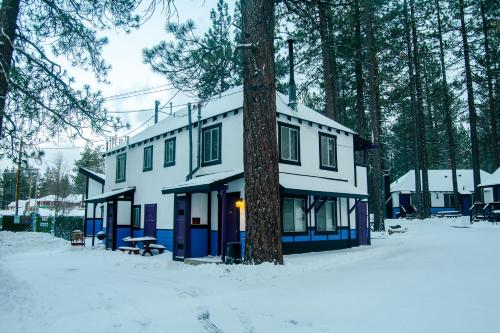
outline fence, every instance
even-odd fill
[[[54,222],[54,217],[42,217],[38,216],[34,218],[30,216],[3,216],[0,220],[0,230],[4,231],[21,232],[40,232],[51,233],[58,237],[66,240],[70,240],[71,232],[74,230],[82,230],[83,232],[84,224],[83,217],[74,217],[58,216]]]

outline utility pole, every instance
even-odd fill
[[[155,108],[154,121],[155,125],[158,121],[158,117],[160,101],[156,100],[155,101]]]
[[[21,169],[21,165],[22,153],[23,145],[22,140],[19,145],[19,151],[17,164],[16,181],[16,197],[15,201],[16,201],[15,215],[18,215],[19,211],[19,207],[20,187],[20,183]]]

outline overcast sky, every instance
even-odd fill
[[[77,85],[89,84],[95,89],[102,90],[104,97],[146,88],[169,85],[167,81],[161,76],[152,72],[148,65],[143,64],[142,55],[142,50],[170,37],[165,33],[165,14],[157,11],[152,18],[139,29],[127,34],[122,31],[113,30],[102,33],[109,39],[109,43],[104,48],[103,54],[104,58],[112,67],[108,77],[110,85],[98,85],[90,74],[81,71],[69,69],[74,74]],[[217,0],[184,0],[175,2],[177,8],[179,21],[183,22],[189,19],[193,19],[197,26],[197,30],[200,35],[207,30],[210,24],[209,11],[215,7]],[[74,160],[78,158],[82,149],[73,147],[81,147],[85,146],[85,141],[79,140],[72,142],[63,137],[58,137],[43,145],[46,154],[41,165],[37,164],[33,166],[43,169],[54,161],[58,153],[62,154],[68,171],[72,169]],[[177,90],[168,90],[152,94],[106,102],[106,108],[110,111],[135,110],[135,109],[154,108],[154,100],[159,100],[163,106]],[[121,129],[116,135],[121,136],[135,129],[154,113],[150,112],[132,113],[120,115],[124,121],[130,124],[130,129]],[[174,105],[189,102],[188,98],[179,94],[172,100]],[[105,145],[104,137],[97,137],[93,139],[93,145]],[[234,10],[234,1],[229,0],[231,16]],[[8,165],[8,161],[1,161],[0,165],[3,169]],[[153,124],[152,119],[147,125]]]

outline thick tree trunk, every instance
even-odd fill
[[[419,213],[423,211],[422,200],[420,162],[419,146],[418,123],[418,117],[416,105],[415,88],[415,79],[413,65],[413,57],[411,39],[411,27],[408,15],[408,10],[407,1],[405,0],[404,3],[405,29],[405,35],[407,50],[407,62],[409,77],[410,105],[410,109],[413,121],[414,135],[413,134],[414,142],[414,157],[415,187],[416,207]]]
[[[368,134],[367,129],[367,123],[364,104],[364,83],[362,63],[362,47],[361,24],[361,17],[359,4],[359,0],[354,0],[353,4],[355,23],[354,59],[356,90],[356,118],[355,127],[360,136],[365,138]]]
[[[369,107],[372,131],[373,139],[373,143],[378,147],[372,153],[373,166],[371,176],[372,190],[371,205],[374,216],[374,230],[380,231],[385,229],[383,215],[382,186],[381,139],[381,117],[379,97],[378,67],[376,53],[375,41],[373,27],[373,9],[371,0],[364,0],[366,38],[367,60],[368,72],[369,94]]]
[[[246,215],[245,264],[258,264],[264,262],[283,263],[281,236],[281,219],[277,140],[276,129],[276,100],[274,46],[274,1],[260,0],[245,0],[241,2],[242,18],[242,38],[244,71],[243,75],[244,83],[244,156]]]
[[[13,49],[13,45],[15,37],[16,24],[19,13],[20,0],[2,0],[0,10],[0,138],[3,138],[3,120],[5,112],[6,101],[9,88],[7,78],[10,74],[10,70],[12,62]]]
[[[419,210],[419,217],[424,218],[429,216],[430,197],[429,194],[428,171],[427,164],[426,139],[425,130],[425,118],[423,108],[423,98],[421,81],[420,76],[420,59],[415,18],[414,0],[410,0],[410,7],[411,23],[412,37],[413,55],[415,83],[416,96],[416,100],[418,144],[418,152],[421,170],[422,170],[422,210]]]
[[[480,0],[480,9],[482,20],[482,26],[484,41],[485,61],[486,73],[488,92],[488,112],[490,120],[490,131],[492,150],[495,165],[494,166],[496,170],[500,165],[500,149],[498,140],[497,129],[497,124],[498,120],[495,115],[496,111],[496,108],[493,90],[493,75],[491,65],[491,53],[489,45],[488,28],[488,22],[486,18],[485,10],[484,5],[484,1]]]
[[[474,201],[481,201],[481,196],[480,192],[477,188],[477,186],[480,182],[480,169],[479,156],[477,132],[477,117],[475,107],[473,89],[472,73],[470,63],[469,46],[467,36],[467,31],[465,22],[464,5],[464,0],[459,0],[459,10],[461,26],[461,31],[463,46],[464,62],[465,66],[466,84],[467,97],[469,116],[470,137],[471,139],[472,163],[474,183]]]
[[[459,211],[459,198],[456,168],[457,170],[455,148],[453,126],[451,114],[450,98],[448,85],[445,62],[444,45],[442,35],[442,28],[441,15],[440,0],[436,0],[435,3],[437,12],[438,34],[440,53],[440,61],[442,80],[443,100],[443,104],[445,116],[445,124],[448,141],[448,151],[450,166],[452,173],[453,197],[453,204],[455,209]]]
[[[329,30],[330,21],[328,9],[326,4],[322,2],[318,4],[319,22],[319,28],[321,43],[323,70],[323,75],[325,94],[325,115],[334,120],[338,121],[339,108],[338,105],[338,95],[336,77],[336,65],[334,41]]]

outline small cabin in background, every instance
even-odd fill
[[[455,210],[453,206],[453,192],[452,173],[450,169],[444,170],[428,170],[429,187],[430,197],[430,213],[434,214],[440,211]],[[415,194],[415,171],[411,170],[390,185],[391,197],[388,203],[392,208],[392,213],[394,218],[400,216],[402,210],[409,211],[415,210],[416,201]],[[458,187],[460,212],[464,215],[469,215],[469,210],[472,205],[472,197],[474,190],[473,171],[470,169],[457,169],[457,183]],[[482,170],[480,171],[481,180],[488,178],[490,174]]]

